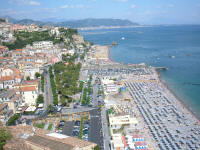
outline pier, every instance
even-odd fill
[[[153,67],[157,70],[164,70],[164,71],[169,69],[166,67]]]

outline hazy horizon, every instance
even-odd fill
[[[0,16],[10,16],[17,19],[21,19],[26,18],[36,20],[44,20],[47,18],[53,18],[69,20],[76,20],[88,18],[108,18],[127,19],[133,22],[137,22],[141,24],[200,24],[200,0],[187,1],[189,0],[170,0],[166,1],[160,0],[151,1],[143,0],[86,0],[57,0],[59,1],[51,0],[0,0],[1,4],[0,9]]]

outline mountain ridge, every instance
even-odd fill
[[[98,18],[100,19],[95,18],[91,18],[76,20],[70,20],[57,22],[49,21],[38,21],[30,19],[22,19],[18,20],[8,16],[4,17],[0,17],[4,19],[8,18],[8,21],[14,24],[20,24],[24,25],[35,24],[40,26],[47,25],[60,26],[72,28],[76,28],[93,27],[99,27],[103,26],[107,27],[114,26],[137,26],[140,24],[131,21],[127,19],[120,19],[102,18]]]

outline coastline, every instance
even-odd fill
[[[183,100],[180,100],[183,98],[181,98],[174,92],[173,91],[161,78],[161,77],[160,73],[156,70],[155,71],[158,77],[159,81],[165,89],[166,91],[167,89],[167,91],[170,95],[171,96],[178,102],[179,102],[179,104],[182,108],[182,109],[187,111],[186,113],[188,114],[189,113],[195,118],[198,120],[200,120],[200,116],[199,116],[193,112],[190,108],[188,104],[185,104],[187,103]]]
[[[196,119],[198,121],[200,120],[200,116],[199,116],[193,112],[187,104],[182,100],[181,99],[180,97],[176,95],[176,93],[171,90],[173,89],[170,89],[166,83],[161,79],[161,76],[159,72],[153,67],[153,69],[155,73],[157,76],[159,82],[163,88],[166,93],[164,94],[168,95],[173,98],[173,102],[174,101],[176,106],[179,107],[181,107],[181,109],[186,115],[190,115],[191,117]],[[115,63],[119,63],[120,62],[116,62],[111,59],[110,50],[111,52],[110,48],[112,47],[108,46],[108,60],[111,62]]]

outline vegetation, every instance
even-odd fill
[[[30,76],[27,76],[26,79],[28,82],[30,80]]]
[[[32,32],[20,31],[16,31],[18,32],[14,32],[14,37],[15,35],[16,39],[14,43],[9,43],[3,42],[3,45],[8,47],[10,50],[15,49],[20,49],[24,47],[28,44],[31,44],[31,46],[33,42],[40,41],[49,41],[47,40],[53,41],[55,37],[49,35],[48,31],[39,31],[41,32],[37,31]]]
[[[13,116],[9,118],[8,123],[7,121],[8,126],[12,125],[16,125],[16,119],[17,121],[20,117],[20,114],[14,114]]]
[[[67,66],[63,63],[61,62],[54,65],[55,79],[56,83],[56,87],[61,99],[60,98],[60,103],[61,101],[62,105],[66,105],[68,103],[66,102],[70,103],[72,100],[71,96],[79,92],[80,92],[80,87],[78,85],[79,74],[81,66],[81,64],[80,63],[76,65],[72,62],[73,61],[68,59],[70,62]],[[67,102],[66,101],[67,99]]]
[[[40,73],[36,72],[35,75],[35,76],[37,79],[41,76]]]
[[[48,130],[52,130],[53,124],[51,122],[48,127]]]
[[[91,75],[87,84],[88,87],[86,88],[84,88],[82,99],[82,105],[87,104],[89,105],[90,103],[90,95],[92,94],[92,90],[91,83],[92,77]]]
[[[34,123],[33,126],[39,128],[43,129],[45,125],[45,123],[43,122],[41,123]]]
[[[3,146],[5,145],[7,141],[11,139],[11,134],[9,130],[5,127],[1,124],[3,123],[0,123],[0,150],[3,150]]]
[[[98,145],[94,147],[94,150],[100,150],[100,149],[99,145]]]
[[[84,82],[82,81],[80,81],[79,86],[79,92],[81,92],[83,88]]]
[[[84,122],[84,118],[85,117],[81,116],[80,129],[78,138],[81,139],[82,139],[83,133],[83,128]]]
[[[5,19],[0,18],[0,22],[5,22]]]
[[[52,71],[52,65],[49,69],[50,79],[51,86],[53,97],[53,103],[54,105],[58,105],[58,95],[56,89],[56,85],[54,79],[54,75]]]
[[[42,74],[41,77],[41,89],[43,93],[44,91],[44,74]]]
[[[114,134],[123,132],[125,125],[123,125],[119,128],[121,129],[114,129],[113,132]]]
[[[42,94],[40,94],[37,99],[36,101],[37,105],[37,107],[40,103],[44,103],[44,98]]]

